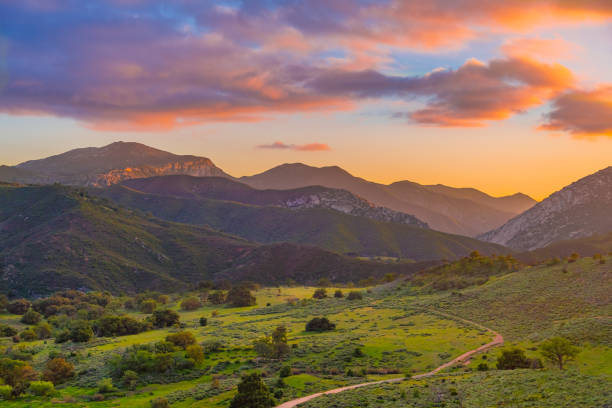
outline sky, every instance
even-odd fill
[[[0,164],[11,165],[80,147],[101,146],[118,140],[136,141],[180,154],[209,156],[220,168],[235,176],[254,174],[285,162],[301,162],[317,166],[338,165],[357,176],[384,183],[401,180],[477,188],[496,196],[522,192],[540,199],[582,177],[612,164],[612,0],[534,0],[528,1],[452,0],[261,0],[257,1],[133,0],[0,0]]]

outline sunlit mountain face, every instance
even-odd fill
[[[572,1],[550,0],[496,2],[435,0],[426,2],[386,0],[276,1],[109,0],[81,1],[3,0],[0,9],[0,163],[10,165],[84,146],[101,146],[120,140],[138,141],[177,153],[211,157],[235,177],[254,174],[286,162],[303,162],[315,166],[338,165],[357,176],[387,184],[401,180],[477,188],[498,197],[523,192],[539,200],[577,179],[607,166],[612,153],[612,7],[608,1]]]

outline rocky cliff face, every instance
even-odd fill
[[[156,176],[182,174],[197,176],[213,176],[230,177],[215,165],[210,159],[204,157],[175,155],[137,143],[116,142],[100,148],[89,148],[77,149],[58,155],[39,160],[28,161],[11,168],[7,168],[0,172],[0,176],[6,173],[8,181],[36,184],[46,184],[59,183],[68,185],[104,187],[130,179]]]
[[[428,225],[412,215],[392,210],[388,208],[376,206],[369,202],[354,195],[346,190],[332,189],[328,189],[323,191],[290,198],[283,201],[280,204],[288,208],[296,209],[311,208],[326,208],[335,210],[346,214],[374,219],[379,221],[405,224],[417,226],[423,228],[428,228]]]
[[[544,247],[555,241],[579,238],[612,231],[612,166],[581,179],[557,192],[522,214],[514,218],[501,227],[484,234],[480,238],[486,241],[501,244],[520,250],[531,250]]]

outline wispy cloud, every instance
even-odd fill
[[[286,144],[280,141],[277,141],[270,144],[266,144],[258,145],[257,148],[264,149],[292,150],[301,151],[311,152],[320,151],[327,151],[331,150],[330,146],[326,144],[320,143],[311,143],[300,145],[290,144]]]

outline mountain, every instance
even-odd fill
[[[525,212],[512,219],[502,226],[481,236],[486,241],[505,245],[518,250],[531,250],[544,247],[556,241],[574,239],[612,232],[612,166],[583,178],[555,193]]]
[[[426,186],[407,181],[398,182],[388,185],[375,183],[356,177],[336,166],[316,168],[299,163],[285,164],[256,175],[240,178],[240,181],[259,189],[290,189],[316,185],[347,190],[377,205],[414,215],[425,222],[432,228],[440,231],[471,236],[475,236],[499,226],[511,218],[535,204],[534,200],[522,194],[505,197],[495,198],[473,189],[460,189],[444,186]]]
[[[0,170],[0,180],[36,184],[46,184],[59,183],[69,185],[103,187],[128,179],[173,174],[187,174],[197,176],[216,176],[229,177],[208,158],[193,156],[182,156],[155,149],[142,144],[130,142],[116,142],[100,148],[92,147],[75,149],[65,153],[43,159],[24,162],[14,167],[2,166]]]
[[[0,188],[0,292],[21,295],[35,296],[67,288],[109,290],[116,293],[152,289],[166,291],[182,290],[204,279],[246,279],[265,284],[278,284],[293,281],[313,284],[323,276],[338,282],[356,281],[372,276],[380,277],[388,273],[408,274],[423,267],[417,263],[381,263],[350,258],[314,247],[291,244],[260,245],[206,228],[169,222],[120,207],[107,200],[89,195],[87,191],[59,185],[18,187],[4,184]]]
[[[144,179],[134,179],[124,182],[124,186],[146,193],[185,198],[207,198],[263,206],[277,206],[294,209],[319,208],[327,208],[351,215],[364,217],[380,221],[412,225],[427,229],[427,224],[408,214],[394,211],[384,207],[378,207],[359,197],[345,190],[327,188],[319,186],[312,186],[287,190],[258,190],[241,183],[226,178],[214,177],[195,177],[178,175],[174,176],[156,177]]]
[[[518,259],[525,263],[533,264],[550,260],[554,258],[565,258],[577,253],[582,257],[590,257],[597,254],[603,255],[608,254],[612,254],[612,232],[605,234],[597,234],[582,238],[557,241],[545,247],[522,253],[515,255]]]
[[[487,254],[508,252],[503,247],[482,242],[472,238],[448,234],[400,222],[387,222],[360,215],[351,215],[326,207],[296,206],[294,199],[308,192],[307,196],[338,191],[319,187],[309,187],[302,189],[282,191],[272,190],[256,190],[236,182],[214,178],[196,178],[184,176],[167,176],[147,179],[130,180],[106,189],[93,189],[91,193],[107,198],[123,206],[141,210],[166,220],[197,225],[203,225],[253,241],[264,243],[290,242],[300,244],[314,245],[341,254],[398,257],[419,261],[441,259],[456,259],[476,250]],[[288,198],[291,206],[285,205]]]

